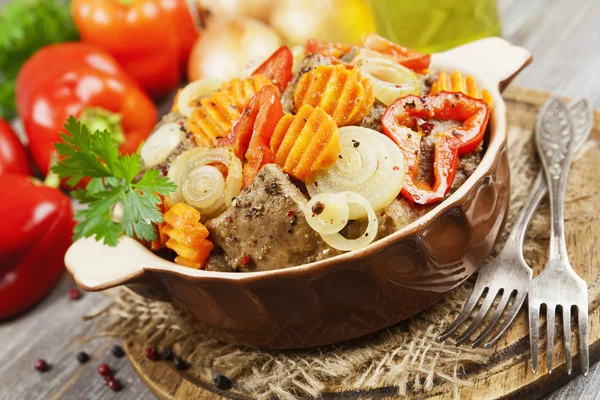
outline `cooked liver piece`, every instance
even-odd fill
[[[206,270],[210,271],[223,272],[235,272],[227,262],[223,254],[211,254],[208,259],[206,266]]]
[[[207,222],[207,227],[210,232],[210,238],[214,244],[222,249],[227,262],[232,268],[244,271],[258,271],[271,270],[300,265],[328,257],[334,254],[334,250],[325,244],[320,237],[308,224],[301,209],[308,200],[277,165],[268,164],[262,168],[253,184],[242,191],[228,210],[216,218]]]
[[[383,114],[387,108],[383,103],[376,99],[373,106],[365,118],[361,121],[360,126],[378,131],[378,132],[382,132],[382,128],[381,121]]]

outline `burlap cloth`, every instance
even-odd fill
[[[471,292],[474,276],[438,303],[408,320],[365,338],[338,345],[299,351],[266,351],[229,345],[196,332],[181,314],[169,304],[149,301],[123,289],[109,293],[115,301],[109,308],[93,316],[103,315],[106,319],[105,328],[101,335],[115,336],[127,340],[131,338],[159,346],[173,346],[176,352],[186,355],[193,368],[201,368],[224,374],[242,384],[244,392],[257,399],[315,397],[329,390],[365,390],[388,386],[396,386],[398,395],[410,393],[425,393],[441,383],[448,383],[455,391],[462,386],[473,384],[466,379],[464,371],[469,364],[484,363],[489,360],[493,350],[473,349],[467,346],[456,347],[451,339],[441,344],[437,339],[438,335],[454,318],[461,309]],[[534,118],[530,115],[527,122],[517,121],[509,111],[509,155],[511,170],[511,209],[506,228],[491,257],[501,250],[517,214],[522,207],[538,168],[532,137]],[[548,205],[546,201],[537,212],[527,232],[524,254],[530,265],[540,265],[546,257],[549,221]],[[577,218],[593,218],[593,215],[578,215]],[[597,144],[590,141],[588,148]]]

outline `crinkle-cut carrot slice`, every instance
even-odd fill
[[[335,123],[339,126],[358,124],[368,113],[374,104],[374,97],[370,81],[366,79],[355,69],[348,69],[343,65],[319,66],[303,75],[294,92],[294,106],[298,110],[304,105],[322,108],[325,112],[332,116]]]
[[[270,146],[274,156],[274,162],[282,167],[285,172],[304,182],[308,182],[313,179],[317,170],[329,167],[335,162],[341,151],[338,128],[332,117],[321,108],[305,105],[300,108],[295,116],[286,115],[278,122],[271,139]]]
[[[157,224],[158,238],[150,243],[150,249],[153,251],[157,251],[165,247],[165,244],[169,237],[164,233],[164,228],[166,224],[163,220],[163,222]],[[160,212],[163,216],[168,209],[169,211],[169,206],[170,205],[166,204],[164,196],[160,195],[157,195],[161,198],[162,202],[158,206]]]
[[[207,239],[209,233],[205,226],[200,222],[200,213],[192,207],[184,203],[176,203],[165,213],[163,217],[165,225],[162,229],[162,233],[168,238],[165,245],[176,252],[178,256],[175,258],[175,262],[181,265],[199,269],[204,267],[213,247],[212,242]]]
[[[460,92],[476,99],[483,99],[491,108],[493,101],[492,96],[488,90],[482,90],[478,85],[475,79],[471,76],[464,77],[460,71],[455,71],[450,76],[445,72],[439,72],[437,79],[431,87],[430,94],[435,94],[442,91],[451,92]]]
[[[228,135],[232,125],[239,118],[240,114],[234,100],[230,95],[220,92],[215,92],[209,97],[205,97],[200,100],[200,107],[193,110],[192,115],[187,124],[188,130],[193,134],[196,144],[199,146],[211,147],[216,145],[219,139]]]
[[[193,134],[195,141],[198,146],[210,147],[216,146],[221,138],[225,137],[230,133],[232,126],[239,118],[241,113],[258,91],[268,85],[272,85],[271,81],[266,77],[262,75],[257,75],[243,79],[236,78],[224,84],[219,90],[212,93],[210,97],[204,97],[199,100],[199,106],[193,110],[192,115],[187,124],[188,130]]]
[[[280,120],[276,126],[270,141],[270,148],[273,152],[273,149],[279,149],[282,144],[285,137],[290,127],[294,120],[294,116],[290,114],[285,114]],[[275,158],[276,155],[274,153],[274,161],[277,162]]]
[[[230,81],[225,83],[219,90],[219,92],[230,95],[235,101],[236,106],[240,112],[247,106],[256,93],[257,93],[265,86],[273,84],[265,75],[258,74],[244,79],[235,78]]]

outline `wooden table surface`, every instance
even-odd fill
[[[86,343],[82,341],[97,332],[94,323],[82,322],[81,317],[93,309],[100,309],[109,302],[100,294],[85,294],[80,301],[71,301],[66,292],[75,285],[67,274],[60,284],[46,300],[25,316],[0,325],[0,400],[53,399],[153,399],[153,395],[140,381],[125,358],[116,359],[109,353],[114,341],[109,339],[97,339]],[[600,0],[499,0],[499,8],[502,15],[504,36],[514,43],[527,48],[534,54],[534,63],[515,80],[515,85],[549,91],[572,97],[587,97],[600,110]],[[591,367],[588,377],[579,376],[545,399],[600,399],[600,362]],[[110,392],[95,369],[104,361],[110,364],[125,387],[120,393]],[[39,375],[32,366],[37,358],[43,358],[53,365],[49,372]],[[82,350],[88,352],[93,358],[82,367],[76,362],[75,355]],[[0,0],[0,5],[8,1]]]

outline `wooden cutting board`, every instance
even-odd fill
[[[470,386],[455,389],[445,384],[435,387],[431,392],[410,394],[403,398],[416,399],[449,399],[453,398],[476,399],[510,398],[535,399],[549,393],[580,373],[578,355],[573,360],[574,371],[572,377],[567,374],[564,358],[562,331],[557,327],[558,336],[555,342],[552,375],[548,374],[545,363],[545,340],[540,343],[540,365],[536,376],[531,371],[527,321],[525,313],[521,312],[511,329],[497,345],[491,358],[486,364],[467,367],[465,373]],[[585,208],[587,213],[592,209],[592,215],[600,215],[600,182],[595,168],[589,166],[600,166],[600,149],[596,144],[585,153],[585,161],[574,164],[569,177],[569,186],[577,198],[567,204],[565,212],[567,216],[566,229],[570,260],[576,271],[588,282],[590,299],[589,322],[590,364],[600,360],[600,261],[598,252],[600,248],[600,227],[595,220],[583,222],[577,220],[578,213]],[[125,348],[130,361],[140,377],[160,399],[253,399],[249,394],[238,388],[230,391],[220,391],[212,384],[212,372],[191,369],[183,372],[175,370],[172,363],[148,361],[144,356],[144,341],[131,340],[125,343]],[[513,129],[533,130],[538,109],[547,98],[547,94],[521,88],[509,88],[505,93],[508,109],[509,126]],[[378,399],[393,398],[396,392],[394,387],[384,387],[363,392],[344,392],[342,388],[334,388],[322,398],[331,399]],[[600,142],[600,112],[596,112],[592,138]],[[535,277],[544,265],[532,265]],[[578,348],[575,341],[572,348]],[[545,338],[545,333],[539,337]]]

